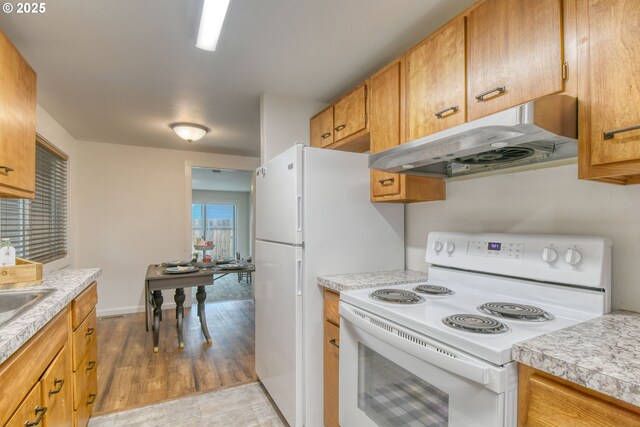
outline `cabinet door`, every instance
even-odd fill
[[[324,423],[325,427],[339,427],[339,354],[339,328],[325,320],[324,343]]]
[[[1,30],[0,33],[0,194],[26,198],[33,198],[35,190],[35,151],[36,131],[35,127],[36,107],[36,74]]]
[[[466,118],[465,76],[466,72],[465,31],[465,18],[461,17],[447,25],[407,53],[407,87],[406,91],[407,107],[407,140],[411,141],[442,130],[464,123]]]
[[[470,12],[467,23],[468,35],[468,115],[471,120],[547,95],[563,91],[562,67],[563,62],[562,43],[562,9],[561,0],[488,0]]]
[[[41,398],[42,388],[40,383],[38,382],[31,390],[8,422],[4,427],[23,427],[28,424],[42,426],[44,417],[46,416],[47,408],[42,406]]]
[[[47,408],[46,420],[45,427],[67,427],[73,424],[73,407],[72,400],[73,380],[71,366],[71,360],[69,348],[65,346],[56,357],[43,376],[41,381],[42,387],[42,402]]]
[[[402,119],[402,75],[404,63],[399,60],[386,67],[371,78],[370,95],[371,120],[370,125],[370,135],[371,153],[377,153],[401,144],[403,138]],[[372,197],[386,196],[399,194],[401,189],[400,175],[372,170],[371,175],[371,191]]]
[[[333,123],[333,107],[330,107],[320,113],[312,118],[310,124],[311,139],[310,142],[311,146],[316,147],[323,148],[333,143],[334,142]]]
[[[367,85],[361,85],[334,105],[334,138],[336,142],[352,135],[366,128],[366,124],[367,116],[366,107]]]
[[[639,2],[632,0],[589,0],[590,79],[591,101],[591,144],[592,150],[591,161],[593,165],[640,159],[640,43],[638,31],[640,27],[640,11]]]

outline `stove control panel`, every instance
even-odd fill
[[[540,281],[560,283],[610,290],[611,272],[611,241],[606,238],[590,236],[562,235],[540,235],[481,233],[431,232],[428,237],[425,261],[433,265],[507,276],[518,277]]]
[[[508,258],[516,260],[520,260],[524,259],[525,245],[521,243],[515,243],[496,241],[477,241],[471,240],[468,245],[468,254],[472,255],[493,257]]]

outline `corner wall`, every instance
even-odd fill
[[[297,143],[309,145],[310,136],[309,119],[328,105],[321,102],[295,99],[263,93],[260,98],[260,119],[261,139],[260,143],[261,163],[266,162]]]

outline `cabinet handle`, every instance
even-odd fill
[[[459,107],[457,106],[453,106],[438,112],[436,114],[435,112],[435,117],[439,119],[441,119],[445,117],[445,113],[450,112],[451,112],[451,114],[456,113],[459,109]],[[448,117],[450,114],[447,114]]]
[[[489,97],[487,96],[496,93],[495,97],[496,96],[502,94],[507,91],[506,90],[506,86],[500,86],[502,87],[497,87],[480,94],[475,97],[476,98],[478,102],[482,102],[489,99],[494,97]]]
[[[329,339],[329,343],[333,345],[334,346],[339,349],[340,347],[335,338],[330,340]]]
[[[5,174],[9,174],[7,173],[14,171],[14,169],[10,167],[6,166],[0,166],[0,169],[3,169]]]
[[[604,133],[604,139],[606,140],[613,139],[615,134],[620,133],[626,132],[634,130],[638,130],[640,129],[640,125],[635,125],[637,126],[633,126],[622,128],[617,129],[605,132]]]
[[[51,396],[60,392],[61,391],[65,381],[63,380],[65,379],[54,379],[54,387],[58,387],[54,390],[49,390],[48,394]]]
[[[380,185],[385,186],[392,185],[395,180],[395,178],[389,178],[385,179],[378,180],[379,184],[380,182]]]
[[[331,134],[332,133],[328,132],[322,135],[321,136],[322,139],[325,139],[331,136]]]
[[[96,362],[94,361],[89,361],[88,364],[87,368],[84,370],[88,371],[92,370],[96,365]]]
[[[85,332],[85,336],[89,336],[93,334],[95,332],[95,328],[88,328],[86,334]]]
[[[32,427],[38,425],[42,420],[47,411],[46,407],[42,408],[38,406],[35,409],[35,415],[37,415],[37,419],[32,422],[28,421],[24,423],[25,427]]]
[[[87,405],[89,405],[93,404],[97,396],[96,394],[92,393],[91,395],[90,393],[88,400],[86,402]]]
[[[338,126],[335,128],[336,133],[337,132],[338,132],[344,129],[347,126],[344,124],[342,124]]]

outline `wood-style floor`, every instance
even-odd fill
[[[200,392],[213,390],[256,381],[254,350],[254,304],[252,300],[206,303],[207,322],[213,343],[207,344],[201,332],[196,310],[185,309],[184,337],[185,347],[182,351],[178,347],[174,310],[164,310],[160,330],[160,348],[158,353],[153,353],[152,333],[145,330],[144,313],[129,315],[122,317],[98,319],[98,396],[93,414],[100,414],[124,410]]]

